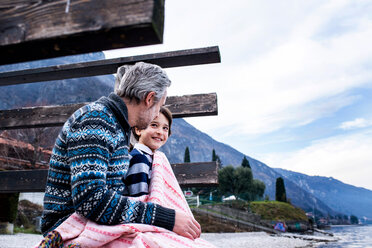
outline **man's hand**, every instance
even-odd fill
[[[175,224],[173,230],[173,231],[179,235],[189,238],[193,240],[200,237],[201,233],[201,229],[200,225],[193,217],[188,215],[183,212],[179,211],[176,210],[175,215]]]

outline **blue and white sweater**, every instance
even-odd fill
[[[75,212],[97,223],[110,225],[122,223],[139,223],[150,224],[172,230],[174,225],[175,211],[156,204],[130,200],[124,195],[125,186],[122,180],[128,170],[129,158],[128,152],[130,129],[126,105],[120,97],[112,93],[109,97],[104,97],[77,110],[65,123],[57,139],[51,156],[44,200],[44,210],[42,220],[42,231],[44,235],[54,229]]]
[[[128,171],[125,177],[124,182],[126,186],[126,193],[130,196],[139,196],[144,195],[149,193],[149,186],[151,179],[152,163],[152,159],[153,153],[150,148],[145,145],[140,143],[136,143],[133,149],[130,153],[130,161]]]

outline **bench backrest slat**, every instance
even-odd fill
[[[217,161],[211,162],[187,163],[172,164],[172,168],[181,187],[193,187],[218,186],[218,169],[219,167]]]
[[[76,104],[57,106],[53,106],[33,107],[8,110],[0,110],[0,130],[24,128],[44,127],[55,126],[61,126],[71,115],[75,111],[87,103]],[[202,94],[179,96],[171,96],[167,98],[166,105],[170,110],[174,118],[197,116],[217,115],[217,96],[214,92],[209,94]]]
[[[209,47],[159,53],[118,58],[87,62],[54,66],[8,72],[0,73],[0,86],[39,82],[55,80],[60,80],[74,78],[113,74],[117,72],[117,68],[125,64],[133,64],[140,61],[159,65],[163,68],[167,68],[183,66],[196,65],[212,63],[218,63],[221,61],[219,49],[216,45],[213,47]]]
[[[29,192],[44,192],[48,173],[48,169],[44,169],[40,170],[29,170],[7,171],[0,171],[0,193]],[[172,167],[178,181],[181,187],[209,186],[218,185],[218,166],[217,162],[205,162],[201,163],[195,163],[173,164]]]

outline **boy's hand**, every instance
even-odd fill
[[[201,228],[199,223],[192,217],[188,215],[181,211],[176,210],[175,213],[175,224],[173,230],[176,233],[184,237],[185,237],[189,238],[193,240],[200,237],[201,233]]]

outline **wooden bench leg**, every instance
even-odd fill
[[[13,234],[14,225],[17,215],[18,203],[19,197],[19,193],[0,193],[0,234]]]

